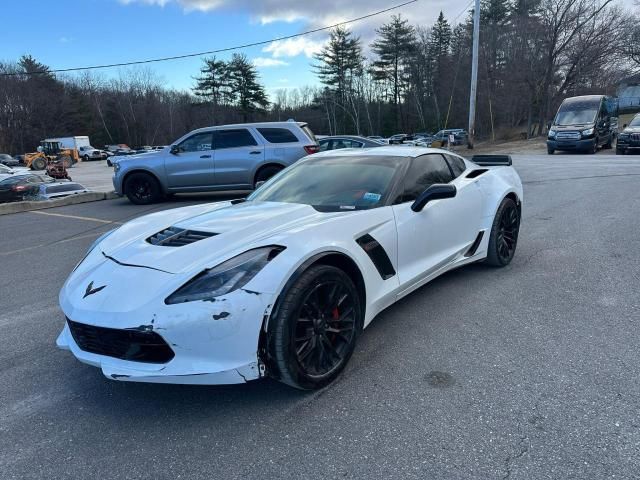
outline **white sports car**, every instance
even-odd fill
[[[496,267],[509,264],[516,250],[523,194],[521,182],[508,157],[495,156],[471,162],[447,151],[428,148],[383,147],[322,152],[305,158],[275,176],[244,200],[190,206],[147,215],[129,222],[98,239],[67,280],[60,293],[60,303],[67,321],[56,345],[73,353],[80,361],[99,367],[107,378],[128,381],[204,384],[241,383],[268,375],[300,389],[314,389],[326,385],[338,375],[351,356],[359,333],[385,308],[446,271],[481,260]]]

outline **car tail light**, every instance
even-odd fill
[[[318,145],[306,145],[308,146],[304,146],[306,153],[310,155],[311,154],[318,153],[319,151],[320,150]]]

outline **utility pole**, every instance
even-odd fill
[[[475,0],[473,37],[472,56],[472,67],[470,92],[469,113],[468,136],[468,149],[474,149],[475,124],[477,88],[478,66],[479,40],[480,14],[480,0]]]

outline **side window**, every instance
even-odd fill
[[[210,150],[212,149],[212,132],[205,132],[193,135],[185,140],[179,145],[180,151],[185,152],[196,152]]]
[[[404,183],[402,192],[394,201],[395,204],[413,201],[427,188],[432,185],[438,183],[449,183],[453,178],[450,170],[444,158],[441,154],[427,154],[413,159],[404,179]]]
[[[445,155],[448,163],[453,173],[455,179],[462,174],[466,169],[466,165],[463,159],[459,157],[452,155]]]
[[[332,150],[331,145],[332,141],[328,140],[321,140],[319,143],[320,151]]]
[[[298,142],[297,137],[289,130],[285,128],[258,128],[258,132],[270,143],[285,143]]]
[[[257,144],[252,134],[246,129],[230,129],[226,130],[220,130],[214,131],[214,143],[215,149],[222,149],[243,147],[250,146],[256,146]]]

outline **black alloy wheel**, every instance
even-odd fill
[[[520,214],[514,201],[509,198],[505,198],[499,208],[493,223],[488,248],[488,252],[486,261],[489,265],[501,267],[508,265],[513,258],[517,245],[520,223]]]
[[[158,201],[160,194],[159,186],[156,180],[148,174],[142,173],[134,173],[126,180],[125,185],[124,192],[130,201],[135,204],[142,205],[150,204]]]
[[[318,389],[332,382],[346,365],[354,350],[358,334],[362,327],[361,301],[355,285],[345,272],[335,267],[326,265],[318,265],[308,268],[286,291],[269,323],[267,345],[270,373],[281,381],[293,387],[305,390]]]
[[[309,376],[320,377],[330,374],[333,370],[339,366],[342,360],[348,353],[356,332],[356,328],[353,297],[340,280],[328,280],[318,284],[308,293],[298,312],[292,346],[295,350],[296,358],[300,366]]]

